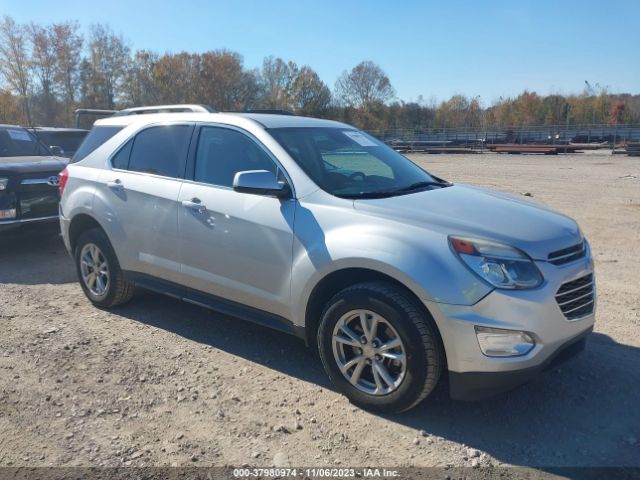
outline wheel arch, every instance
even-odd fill
[[[78,239],[82,233],[93,228],[98,228],[104,232],[105,231],[101,224],[93,217],[85,213],[81,213],[75,216],[74,216],[70,223],[69,230],[69,242],[72,252],[74,252]]]
[[[445,351],[440,331],[432,315],[416,293],[405,284],[397,279],[385,273],[373,269],[358,267],[349,267],[330,272],[317,283],[312,290],[305,308],[305,335],[307,344],[315,350],[317,346],[316,338],[320,320],[320,316],[327,302],[336,294],[347,287],[360,283],[374,281],[378,281],[390,284],[402,291],[421,309],[427,318],[430,318],[443,348],[443,352]]]

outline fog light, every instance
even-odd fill
[[[476,326],[475,329],[479,345],[481,350],[486,356],[499,357],[522,356],[530,352],[535,347],[535,342],[531,336],[527,332]]]
[[[0,220],[16,218],[16,209],[8,209],[6,210],[0,210]]]

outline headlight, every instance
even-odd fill
[[[481,351],[487,356],[500,357],[518,356],[525,355],[531,351],[535,345],[535,341],[527,332],[475,326],[476,334]]]
[[[0,178],[0,191],[5,190],[8,184],[8,178]]]
[[[529,256],[517,249],[506,245],[485,240],[456,237],[448,237],[452,249],[463,262],[475,273],[481,278],[497,288],[510,289],[518,289],[535,288],[543,282],[543,276]]]

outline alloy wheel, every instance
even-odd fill
[[[382,316],[369,310],[360,309],[350,311],[343,315],[336,324],[333,332],[332,343],[334,358],[345,379],[359,390],[367,394],[379,396],[391,393],[399,387],[406,375],[406,353],[402,340],[391,324]]]
[[[98,246],[92,243],[87,243],[82,249],[80,256],[80,263],[82,279],[87,289],[94,295],[98,297],[104,296],[108,291],[110,278],[109,273],[109,266],[105,256]]]

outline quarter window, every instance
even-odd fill
[[[266,170],[277,174],[277,166],[267,153],[254,141],[246,135],[235,130],[217,127],[201,127],[196,154],[194,180],[199,182],[228,187],[232,187],[234,177],[237,172],[252,170]]]
[[[126,170],[128,168],[129,160],[133,144],[133,140],[129,140],[114,156],[112,159],[112,164],[113,168]]]
[[[183,176],[185,161],[189,144],[192,125],[164,125],[145,129],[136,135],[131,151],[128,170],[147,173],[169,177],[179,178]]]

